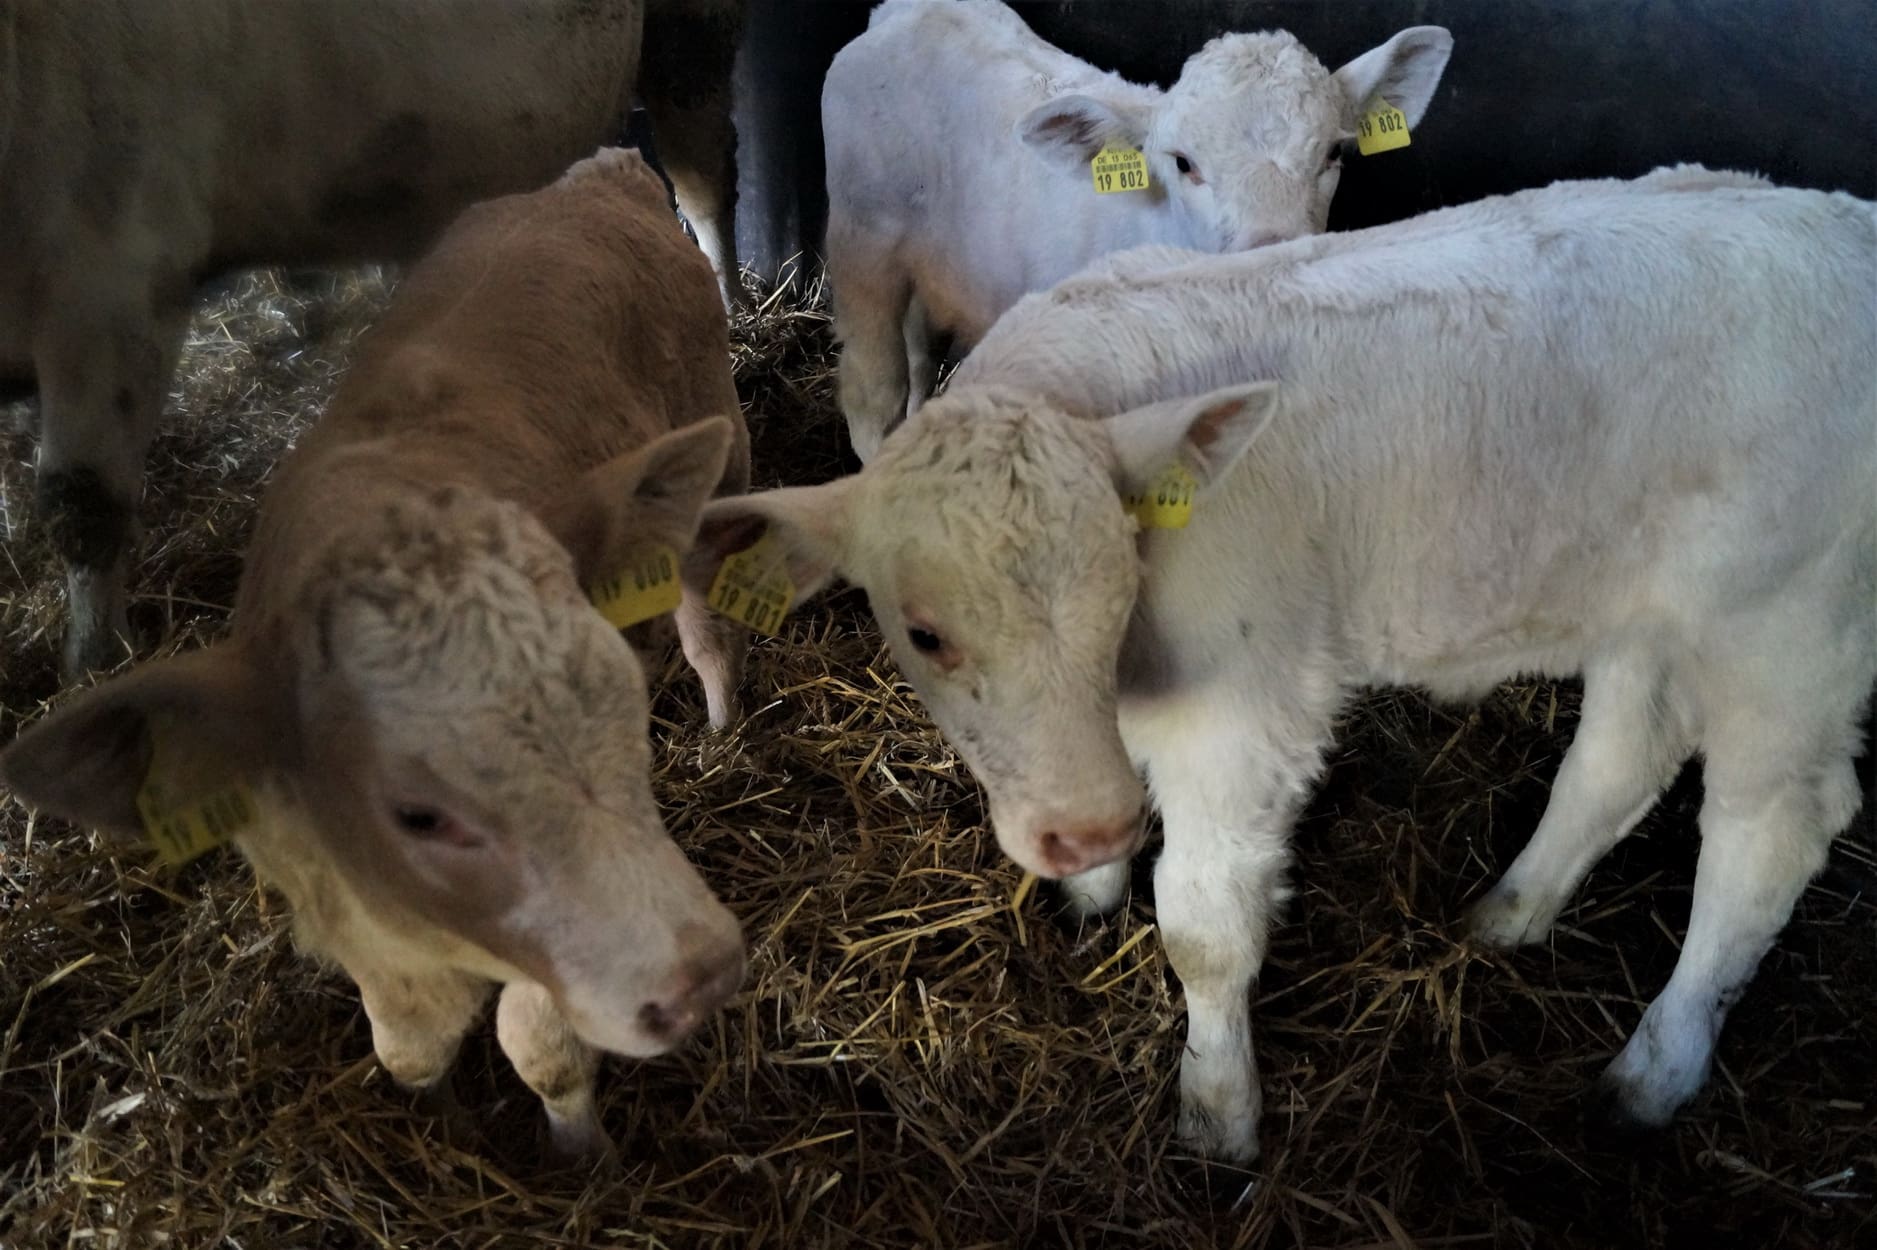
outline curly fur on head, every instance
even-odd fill
[[[519,505],[454,487],[386,505],[379,519],[380,542],[350,542],[335,549],[324,575],[311,581],[322,599],[324,635],[344,637],[334,656],[347,672],[368,682],[375,694],[442,683],[488,688],[511,681],[517,672],[540,674],[563,668],[585,605],[566,552],[532,515]]]
[[[1249,116],[1253,128],[1249,136],[1259,147],[1274,149],[1283,144],[1294,128],[1312,134],[1326,123],[1332,128],[1354,124],[1354,108],[1335,87],[1325,66],[1288,31],[1225,34],[1211,40],[1186,61],[1179,78],[1168,93],[1169,105],[1200,101],[1219,114]]]

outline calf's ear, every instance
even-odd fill
[[[143,828],[136,801],[160,749],[165,784],[186,793],[253,777],[272,766],[283,745],[281,729],[270,717],[261,672],[234,644],[223,644],[144,665],[83,693],[27,729],[0,754],[0,783],[18,799],[43,811],[104,832],[134,834]]]
[[[1138,148],[1144,143],[1149,119],[1137,108],[1112,105],[1087,95],[1071,94],[1056,97],[1028,113],[1018,122],[1018,136],[1026,143],[1056,163],[1070,167],[1086,166],[1103,147],[1112,145]]]
[[[695,543],[683,563],[685,588],[706,598],[726,560],[741,553],[752,553],[739,572],[746,578],[760,580],[777,571],[786,575],[792,590],[790,607],[798,605],[827,585],[841,571],[849,528],[855,478],[850,476],[815,486],[782,488],[711,501],[703,510]]]
[[[1200,395],[1161,402],[1110,418],[1105,422],[1114,446],[1117,488],[1124,496],[1141,493],[1168,467],[1177,463],[1189,472],[1202,491],[1224,478],[1271,419],[1278,407],[1278,384],[1264,381],[1231,386]]]
[[[1400,31],[1383,44],[1351,60],[1335,72],[1334,77],[1358,111],[1377,95],[1404,113],[1410,130],[1419,124],[1433,96],[1451,54],[1454,39],[1443,26],[1415,26]]]
[[[546,508],[546,523],[572,554],[581,584],[588,585],[635,565],[665,547],[681,554],[692,544],[700,510],[721,481],[735,429],[727,418],[715,417],[680,428],[593,468],[574,484],[565,499]]]

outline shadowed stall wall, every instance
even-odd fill
[[[1456,47],[1433,105],[1409,148],[1369,158],[1350,156],[1331,217],[1330,229],[1351,229],[1565,178],[1633,176],[1661,164],[1686,161],[1758,171],[1780,182],[1877,196],[1877,2],[1870,0],[1318,0],[1056,0],[1012,5],[1046,40],[1136,81],[1172,82],[1185,58],[1213,36],[1228,30],[1290,29],[1332,69],[1408,25],[1439,24],[1452,30]],[[739,251],[744,262],[769,279],[796,253],[819,254],[827,211],[819,113],[820,84],[834,52],[865,27],[870,3],[851,0],[753,0],[738,67]]]

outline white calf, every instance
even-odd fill
[[[1182,1133],[1209,1155],[1253,1157],[1260,1099],[1250,1044],[1248,995],[1283,895],[1290,826],[1319,772],[1336,713],[1353,687],[1404,682],[1468,697],[1515,673],[1583,674],[1583,722],[1531,843],[1474,912],[1474,931],[1495,944],[1540,940],[1593,863],[1632,827],[1685,758],[1704,756],[1707,785],[1693,911],[1678,967],[1604,1080],[1620,1115],[1661,1124],[1702,1085],[1722,1020],[1858,804],[1855,724],[1877,670],[1877,227],[1870,202],[1682,169],[1634,183],[1563,184],[1360,233],[1305,239],[1244,255],[1132,254],[1021,303],[862,473],[826,485],[720,501],[707,508],[691,575],[766,532],[804,591],[838,573],[864,587],[899,663],[986,788],[999,841],[1022,865],[1047,876],[1071,875],[1090,906],[1118,900],[1144,768],[1166,828],[1155,893],[1169,958],[1185,985],[1191,1030],[1182,1068]],[[1139,531],[1122,501],[1177,467],[1197,483],[1188,527]]]
[[[891,425],[924,400],[933,383],[932,336],[944,332],[967,348],[1022,294],[1048,287],[1108,251],[1162,242],[1224,253],[1322,231],[1340,176],[1340,156],[1367,101],[1383,97],[1418,125],[1447,61],[1453,41],[1442,27],[1411,27],[1332,74],[1289,33],[1230,34],[1213,40],[1188,60],[1176,84],[1165,92],[1105,73],[1041,40],[997,0],[891,0],[876,10],[868,30],[836,55],[825,82],[822,104],[830,202],[827,255],[841,342],[841,398],[857,453],[867,460]],[[1090,159],[1109,145],[1142,151],[1150,184],[1143,190],[1097,195],[1091,179]]]

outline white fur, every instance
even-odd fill
[[[1239,1160],[1255,1154],[1258,1105],[1246,998],[1282,900],[1290,824],[1309,793],[1347,693],[1370,684],[1412,684],[1463,697],[1519,673],[1585,676],[1584,720],[1533,841],[1474,915],[1481,936],[1503,943],[1539,939],[1592,863],[1633,825],[1682,761],[1698,751],[1708,767],[1694,908],[1678,970],[1606,1077],[1623,1114],[1659,1124],[1701,1086],[1722,1019],[1857,805],[1855,724],[1877,668],[1877,227],[1871,203],[1685,168],[1630,182],[1561,184],[1359,233],[1311,238],[1228,258],[1149,248],[1022,301],[858,477],[812,491],[713,504],[705,530],[750,513],[767,519],[800,561],[864,585],[907,675],[988,790],[1002,843],[1020,858],[1035,829],[1003,825],[1006,797],[1056,787],[1037,772],[1051,743],[1080,743],[1073,793],[1118,792],[1144,763],[1167,833],[1156,889],[1162,935],[1188,996],[1191,1040],[1182,1068],[1182,1132],[1201,1151]],[[1114,497],[1179,457],[1203,483],[1190,527],[1129,536]],[[909,580],[963,662],[939,671],[907,641],[902,604]],[[1280,399],[1268,426],[1246,416],[1274,382]],[[1017,605],[1047,633],[1009,628]]]
[[[1229,252],[1323,230],[1340,174],[1339,155],[1368,96],[1381,92],[1418,125],[1451,51],[1451,36],[1439,27],[1412,27],[1332,74],[1288,33],[1230,34],[1213,40],[1186,62],[1179,80],[1166,93],[1104,72],[1043,42],[998,0],[890,0],[875,11],[869,30],[842,50],[829,69],[822,100],[830,201],[827,256],[842,352],[841,400],[858,454],[868,460],[891,425],[924,400],[932,381],[929,335],[947,331],[968,347],[1024,292],[1044,289],[1109,251],[1154,242]],[[1153,184],[1149,191],[1096,195],[1088,160],[1108,140],[1144,150]]]

